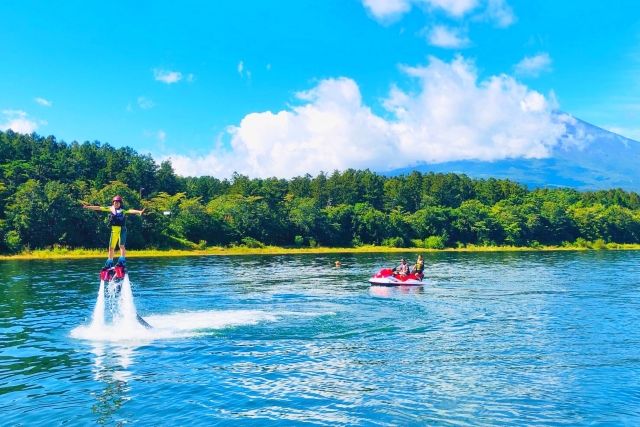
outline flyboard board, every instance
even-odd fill
[[[112,267],[105,267],[100,270],[100,280],[107,284],[109,289],[116,293],[120,293],[124,279],[128,279],[128,275],[125,266],[119,263]],[[149,323],[144,320],[140,315],[136,313],[136,318],[139,323],[147,329],[151,329],[152,327]]]

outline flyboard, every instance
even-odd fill
[[[122,264],[119,263],[112,267],[105,267],[101,269],[100,274],[101,285],[99,293],[104,292],[113,297],[120,295],[121,305],[126,305],[125,311],[136,313],[135,316],[138,323],[148,329],[153,327],[147,322],[135,311],[135,307],[133,305],[133,297],[131,293],[131,288],[126,267]]]

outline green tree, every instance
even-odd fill
[[[610,241],[610,237],[608,233],[608,228],[606,222],[606,208],[600,204],[594,204],[596,205],[584,207],[576,205],[570,208],[570,214],[576,225],[579,232],[579,236],[587,240],[593,241],[599,238],[602,238],[606,241]]]
[[[313,198],[294,198],[289,202],[288,221],[294,228],[294,235],[301,235],[307,239],[312,238],[321,244],[325,244],[331,239],[330,234],[325,231],[328,226],[326,217]]]
[[[73,190],[67,185],[54,180],[43,185],[38,180],[29,180],[18,187],[7,208],[7,225],[18,234],[21,242],[31,248],[40,248],[54,244],[81,246],[87,243],[85,235],[90,228],[87,220],[76,201],[72,198]]]
[[[526,244],[527,234],[526,219],[518,205],[506,200],[502,200],[491,207],[491,213],[503,231],[503,235],[502,242],[511,245],[521,246]]]
[[[323,209],[323,212],[326,216],[328,224],[327,233],[327,244],[334,246],[346,247],[350,246],[354,237],[354,206],[343,204],[342,205],[330,206]]]
[[[250,196],[246,197],[239,194],[222,195],[211,201],[207,206],[207,211],[225,224],[230,233],[230,241],[238,242],[244,237],[250,237],[263,243],[276,244],[285,244],[292,241],[292,235],[287,231],[278,214],[271,209],[261,196]]]
[[[382,212],[374,208],[367,203],[356,203],[353,210],[353,223],[354,237],[365,243],[376,244],[380,244],[385,237],[388,237],[388,221],[386,215]]]
[[[290,180],[288,184],[288,192],[295,197],[302,198],[312,198],[312,190],[311,185],[312,181],[312,177],[309,173],[304,176],[302,177],[295,177]]]
[[[640,213],[618,205],[614,204],[606,208],[604,215],[604,220],[607,225],[607,234],[610,241],[618,243],[640,243]]]
[[[178,234],[195,243],[197,243],[202,240],[214,244],[226,244],[228,242],[223,223],[218,219],[208,213],[205,207],[201,204],[199,198],[193,199],[185,199],[180,202],[179,208],[172,227]]]
[[[501,240],[502,231],[497,221],[491,215],[490,209],[477,200],[469,200],[463,202],[460,206],[452,211],[453,222],[452,239],[465,243],[495,244]]]
[[[170,194],[175,194],[181,190],[181,186],[179,181],[176,175],[170,162],[168,161],[163,161],[158,169],[156,178],[158,191],[163,192]]]
[[[412,230],[412,235],[422,239],[432,236],[442,236],[446,243],[451,233],[451,209],[438,206],[429,206],[419,210],[408,216],[407,220]]]
[[[206,204],[214,198],[228,193],[230,184],[227,180],[220,180],[214,177],[206,176],[197,177],[179,178],[183,182],[179,185],[185,188],[186,193],[189,198],[194,198],[198,197],[202,200],[202,204]]]

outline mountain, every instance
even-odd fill
[[[540,159],[515,158],[492,161],[467,160],[430,164],[423,163],[410,168],[399,169],[386,173],[393,176],[408,173],[412,171],[444,173],[463,173],[474,178],[507,178],[524,184],[530,187],[569,187],[581,190],[591,190],[621,188],[630,191],[640,192],[640,142],[613,133],[573,117],[566,125],[567,132],[553,148],[549,157]]]

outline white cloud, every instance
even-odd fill
[[[504,28],[509,26],[515,22],[516,18],[510,6],[506,2],[506,0],[488,0],[485,16],[490,20],[494,22],[498,27]]]
[[[542,72],[546,72],[551,70],[551,65],[552,61],[548,53],[540,53],[536,55],[531,57],[526,57],[517,64],[516,63],[515,70],[516,74],[523,76],[538,77]]]
[[[481,0],[362,0],[363,4],[368,11],[379,21],[386,22],[397,19],[411,10],[412,6],[417,6],[427,10],[440,10],[453,17],[460,18],[476,8]]]
[[[363,105],[357,85],[351,79],[340,78],[324,80],[311,90],[297,94],[298,99],[307,102],[289,111],[254,113],[247,115],[238,126],[228,127],[227,134],[230,138],[231,151],[223,150],[220,146],[207,156],[193,157],[178,155],[171,155],[173,166],[183,174],[212,174],[229,176],[234,170],[252,176],[291,176],[308,172],[316,173],[322,170],[342,169],[350,167],[368,167],[385,151],[389,157],[393,156],[393,147],[387,137],[388,124],[382,119],[374,115],[369,108]]]
[[[46,107],[50,107],[52,106],[52,102],[44,98],[40,97],[36,97],[34,100],[36,103],[42,106]]]
[[[506,75],[493,76],[481,82],[477,82],[477,73],[472,63],[459,57],[449,64],[434,58],[425,67],[406,67],[405,71],[420,81],[421,91],[415,95],[394,89],[385,106],[395,113],[394,130],[400,141],[400,145],[406,153],[421,152],[419,160],[433,162],[468,159],[492,160],[513,157],[544,157],[549,155],[549,149],[565,131],[565,126],[557,121],[553,111],[556,107],[554,98],[549,100]]]
[[[384,21],[392,20],[402,15],[411,9],[411,0],[362,0],[365,7],[377,20]]]
[[[154,107],[155,103],[150,99],[143,96],[139,96],[137,99],[137,103],[139,107],[140,108],[144,110],[150,109]]]
[[[438,162],[467,159],[493,160],[514,157],[538,158],[547,156],[566,130],[562,118],[552,112],[556,109],[555,100],[529,89],[508,75],[493,76],[480,82],[473,64],[460,57],[448,64],[432,57],[426,66],[403,67],[404,72],[417,81],[419,89],[414,94],[393,86],[384,104],[392,118],[386,119],[375,114],[363,103],[358,85],[351,78],[324,79],[314,89],[296,94],[302,104],[283,111],[250,113],[238,125],[229,127],[226,134],[230,142],[227,147],[220,143],[206,156],[169,155],[177,172],[184,175],[212,175],[229,177],[235,171],[252,176],[272,176],[285,177],[350,168],[370,168],[374,170],[386,170],[410,166],[419,162]]]
[[[431,45],[444,48],[463,48],[469,45],[470,41],[465,35],[461,34],[459,30],[439,25],[432,28],[428,33],[428,40]]]
[[[163,130],[159,130],[156,134],[156,136],[159,142],[164,143],[166,139],[166,132]]]
[[[3,117],[3,121],[0,125],[0,130],[6,131],[10,129],[17,133],[28,134],[32,133],[38,128],[39,124],[47,124],[43,121],[38,122],[29,118],[26,112],[19,110],[3,110],[2,113]]]
[[[172,71],[160,69],[154,69],[153,71],[155,80],[160,81],[166,84],[173,84],[179,82],[183,77],[182,73],[178,71]]]
[[[384,23],[392,22],[399,19],[408,12],[415,6],[425,11],[425,13],[429,14],[435,11],[441,11],[455,19],[462,19],[474,12],[474,20],[487,21],[491,21],[498,27],[507,27],[515,22],[516,18],[510,6],[508,5],[506,0],[361,0],[364,6],[377,21]]]
[[[431,7],[440,9],[452,16],[457,17],[461,17],[468,13],[474,9],[478,6],[479,0],[420,0],[415,3],[423,3]]]

